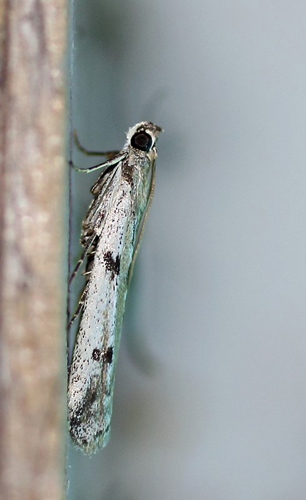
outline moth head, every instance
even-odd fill
[[[150,122],[141,122],[130,128],[127,133],[127,141],[126,146],[130,146],[138,152],[143,152],[149,156],[156,157],[157,155],[155,146],[159,133],[163,130],[158,126]]]

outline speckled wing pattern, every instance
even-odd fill
[[[160,128],[150,122],[141,122],[130,129],[127,135],[127,142],[118,156],[119,161],[103,173],[91,189],[94,197],[82,225],[81,243],[87,249],[86,282],[81,299],[81,316],[71,365],[68,388],[68,415],[70,426],[70,433],[74,444],[88,454],[96,452],[98,448],[107,444],[109,437],[112,411],[115,371],[130,272],[146,216],[153,194],[156,151],[155,144]]]

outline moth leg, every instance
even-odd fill
[[[129,287],[129,285],[133,272],[135,262],[138,252],[143,234],[144,229],[145,225],[152,202],[154,193],[155,185],[155,169],[156,171],[155,160],[152,166],[151,182],[147,204],[140,223],[137,236],[131,264],[129,270],[127,283]]]
[[[110,158],[119,153],[119,150],[108,151],[104,152],[96,151],[91,151],[82,146],[79,140],[76,130],[74,130],[73,133],[74,141],[77,148],[80,151],[84,154],[90,156],[106,156]]]
[[[79,269],[84,261],[85,258],[96,238],[96,234],[94,234],[94,235],[84,249],[79,260],[78,261],[69,279],[69,285],[70,285],[77,274]]]
[[[82,292],[76,309],[68,324],[68,328],[69,330],[75,320],[79,315],[82,309],[84,304],[84,300],[86,296],[88,289],[88,284],[86,284],[83,291]]]
[[[75,165],[72,160],[69,160],[69,165],[77,171],[80,172],[86,173],[91,172],[97,170],[102,170],[102,173],[105,173],[110,170],[110,168],[115,166],[116,165],[121,161],[126,158],[127,154],[125,150],[124,152],[116,154],[110,158],[103,162],[92,166],[87,168],[80,168]]]

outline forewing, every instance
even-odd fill
[[[94,452],[99,447],[107,443],[110,427],[114,381],[114,373],[126,296],[128,273],[132,259],[135,230],[138,224],[137,216],[134,205],[134,185],[122,176],[123,165],[117,168],[112,183],[111,188],[106,191],[104,196],[109,208],[103,219],[103,230],[97,243],[86,295],[71,367],[68,392],[68,410],[70,422],[70,432],[75,444],[88,453]]]

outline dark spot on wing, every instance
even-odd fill
[[[109,347],[106,352],[104,356],[106,362],[110,364],[111,362],[112,364],[113,356],[113,348],[111,347]]]
[[[115,259],[110,251],[107,251],[103,256],[105,264],[107,270],[112,273],[112,274],[111,278],[114,279],[115,275],[119,275],[120,271],[120,258],[118,254]]]
[[[101,351],[98,349],[94,349],[92,353],[92,359],[96,361],[100,361],[101,355]]]

